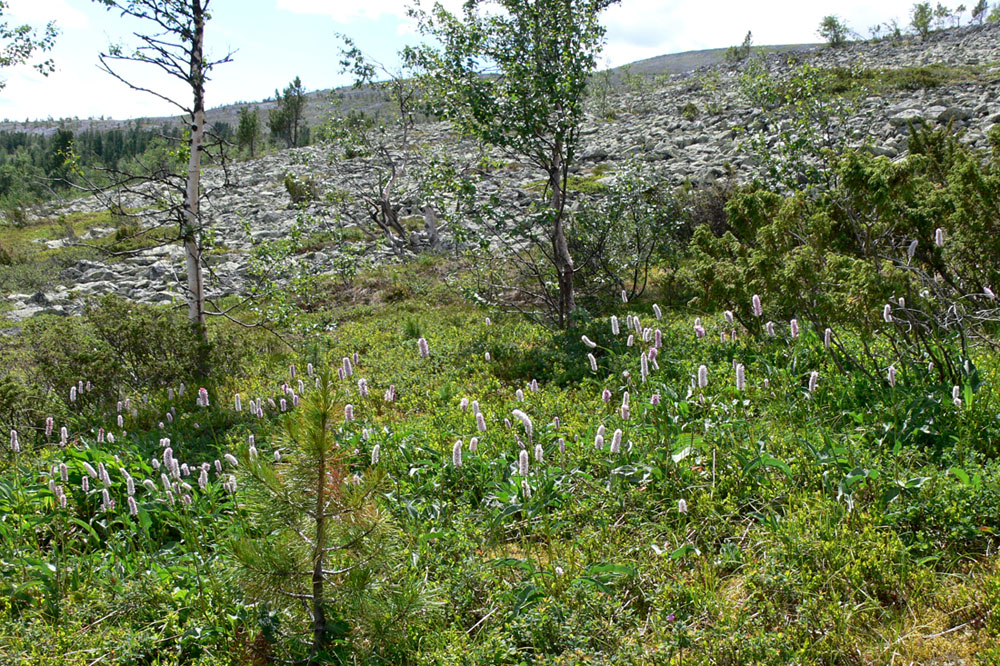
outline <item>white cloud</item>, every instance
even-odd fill
[[[8,13],[12,23],[27,23],[39,28],[51,21],[55,21],[58,28],[62,30],[71,29],[87,29],[90,24],[88,17],[81,11],[69,5],[66,0],[10,0]]]
[[[835,5],[797,0],[772,0],[768,2],[740,0],[679,1],[649,0],[624,0],[606,11],[603,22],[607,29],[607,44],[605,52],[615,66],[637,59],[675,52],[724,47],[740,43],[749,29],[753,34],[753,42],[758,45],[819,42],[823,40],[815,33],[824,14],[835,13],[857,32],[866,37],[870,26],[895,18],[904,26],[908,21],[908,12],[913,0],[884,0],[874,3],[869,0],[841,0]]]
[[[339,0],[277,0],[276,9],[295,13],[328,16],[341,23],[348,23],[358,20],[377,20],[385,16],[405,19],[408,7],[413,3],[402,0],[362,0],[358,2],[343,2]],[[449,11],[456,12],[461,11],[463,0],[440,0]],[[421,3],[429,10],[431,4],[430,0]]]

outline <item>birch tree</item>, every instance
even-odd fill
[[[182,205],[168,208],[175,213],[178,226],[178,239],[183,243],[186,268],[186,294],[189,321],[205,338],[205,295],[201,247],[203,226],[200,205],[202,196],[201,173],[206,134],[205,119],[205,85],[213,68],[231,60],[231,52],[217,60],[206,59],[204,52],[206,22],[211,18],[209,11],[211,0],[93,0],[126,18],[137,19],[148,31],[133,33],[139,45],[130,50],[114,43],[100,57],[100,67],[106,72],[135,90],[148,93],[180,109],[187,124],[187,168],[181,182],[166,181],[181,195]],[[191,94],[190,100],[182,102],[127,78],[117,67],[126,62],[145,64],[180,81]],[[126,182],[143,179],[132,174]]]
[[[499,0],[489,3],[479,0],[465,2],[462,17],[453,15],[437,3],[431,12],[414,11],[422,34],[437,41],[441,46],[423,46],[406,50],[409,63],[423,73],[422,77],[436,113],[452,121],[461,131],[503,151],[512,158],[531,163],[544,172],[546,185],[539,206],[538,222],[529,228],[519,223],[509,224],[517,238],[511,238],[509,230],[498,231],[513,261],[527,279],[523,285],[510,285],[548,308],[548,319],[561,328],[569,326],[575,306],[574,277],[576,271],[567,240],[567,184],[579,141],[588,80],[603,42],[604,29],[599,22],[600,13],[618,0]]]
[[[28,25],[13,26],[8,24],[3,17],[8,8],[8,0],[0,0],[0,69],[28,63],[39,52],[51,50],[58,32],[53,22],[48,22],[43,35],[39,36],[37,32]],[[51,73],[55,67],[52,59],[33,64],[34,68],[44,75]],[[0,92],[6,85],[6,80],[0,77]]]

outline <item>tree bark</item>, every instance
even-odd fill
[[[564,178],[562,158],[562,142],[558,139],[553,147],[552,160],[549,170],[550,205],[553,216],[552,242],[553,256],[558,282],[558,311],[560,328],[569,327],[569,319],[575,307],[573,282],[574,272],[573,261],[570,254],[564,228]]]
[[[188,311],[190,324],[200,329],[200,334],[205,338],[204,288],[199,240],[200,218],[199,211],[201,156],[204,137],[205,114],[203,68],[203,52],[205,17],[202,0],[192,0],[191,8],[194,21],[194,32],[191,51],[189,79],[194,99],[190,140],[190,149],[184,210],[184,225],[183,232],[188,290]]]

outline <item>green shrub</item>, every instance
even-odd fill
[[[294,204],[299,205],[305,204],[319,199],[319,188],[315,181],[310,177],[303,178],[290,173],[287,173],[284,179],[284,186]]]
[[[698,117],[699,113],[698,107],[694,104],[689,102],[683,106],[680,110],[681,116],[687,120],[692,121]]]

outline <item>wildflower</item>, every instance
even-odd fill
[[[111,511],[114,506],[114,501],[111,499],[107,489],[106,488],[101,490],[102,502],[102,510],[106,511]]]
[[[83,476],[81,479],[81,490],[85,493],[89,493],[89,482],[90,476]]]
[[[621,292],[621,296],[623,303],[627,303],[628,301],[628,297],[626,291],[623,289]]]
[[[517,389],[515,394],[517,399],[519,402],[523,402],[525,399],[524,393],[522,389]]]
[[[598,426],[597,435],[602,436],[602,438],[606,431],[606,427],[602,424]]]
[[[703,388],[707,387],[708,379],[707,365],[701,364],[698,369],[698,387]]]
[[[358,352],[354,352],[352,355],[354,365],[358,365],[360,357]]]
[[[655,316],[657,320],[663,319],[662,318],[662,311],[660,307],[656,304],[653,304],[652,308]]]
[[[133,478],[130,476],[126,478],[127,493],[130,497],[135,494],[135,487]]]
[[[64,425],[60,430],[60,443],[63,447],[67,444],[68,438],[68,430]]]
[[[588,353],[588,358],[591,369],[593,372],[597,372],[598,368],[597,361],[595,357],[592,353]]]
[[[733,311],[727,310],[724,313],[725,320],[729,323],[733,323],[734,319]]]
[[[20,451],[20,447],[18,438],[18,434],[16,430],[12,429],[10,435],[10,447],[13,452],[16,453]]]
[[[256,447],[251,444],[248,449],[248,456],[251,461],[256,461],[258,454]]]
[[[520,476],[525,477],[529,474],[529,456],[527,450],[521,449],[519,455],[519,459],[518,472]]]
[[[540,443],[535,445],[534,451],[534,455],[536,462],[540,464],[544,462],[544,453],[542,445]]]
[[[762,317],[762,306],[760,297],[756,293],[752,297],[752,312],[755,317]]]
[[[512,415],[521,421],[530,442],[532,440],[533,428],[531,420],[525,412],[517,409],[512,411]]]
[[[346,377],[345,373],[342,367],[341,367],[337,369],[338,380],[342,381],[347,378]]]
[[[473,453],[477,451],[479,441],[477,437],[472,437],[469,442],[469,451]]]
[[[654,349],[658,349],[662,347],[662,332],[659,328],[654,331]]]
[[[236,393],[234,397],[234,404],[236,412],[242,412],[242,405],[240,393]]]
[[[473,400],[471,403],[471,407],[473,415],[481,413],[480,412],[480,408],[478,400]]]
[[[766,332],[769,337],[774,337],[775,333],[774,322],[768,321],[765,325]]]
[[[45,434],[46,438],[50,437],[53,431],[54,423],[53,417],[46,417]]]
[[[537,392],[539,389],[539,385],[536,379],[532,379],[530,384],[529,387],[532,392]]]
[[[736,365],[736,386],[738,391],[743,391],[745,386],[745,370],[744,365],[741,363]]]
[[[371,465],[374,466],[378,464],[380,456],[380,445],[376,444],[373,448],[371,454]]]
[[[350,358],[344,357],[342,360],[342,365],[344,373],[345,378],[353,376],[353,366]]]
[[[812,393],[816,390],[819,374],[816,370],[810,373],[808,388],[809,393]]]
[[[918,240],[912,240],[907,249],[907,254],[908,260],[912,260],[915,254],[916,250],[918,246]]]
[[[698,339],[704,338],[706,335],[706,331],[701,325],[696,325],[694,330]]]
[[[634,335],[630,334],[627,339],[626,346],[628,347],[632,347],[634,343]]]
[[[602,434],[596,434],[594,441],[595,449],[600,451],[603,447],[604,443],[604,438]]]
[[[87,462],[85,460],[82,464],[88,476],[95,479],[98,477],[98,473],[96,469],[91,465]]]
[[[654,406],[660,404],[661,398],[660,394],[658,393],[653,393],[650,399],[650,404]]]
[[[582,342],[589,348],[596,348],[597,344],[591,340],[586,335],[582,335],[581,338]]]
[[[484,359],[487,363],[491,361],[491,355],[489,351],[486,351],[484,355]]]
[[[607,388],[605,388],[602,393],[602,401],[606,403],[610,402],[612,395],[611,391]]]
[[[396,391],[394,385],[390,385],[388,389],[385,391],[384,398],[385,402],[393,402],[396,397]]]
[[[643,354],[640,358],[640,375],[642,383],[645,383],[647,378],[649,374],[649,364],[647,355]]]
[[[112,433],[108,433],[106,439],[107,437],[107,442],[110,444],[114,444],[115,440],[115,438],[113,434]],[[125,434],[124,432],[123,435]]]
[[[935,231],[935,244],[940,247],[944,245],[944,233],[943,229],[939,227]]]
[[[274,461],[277,462],[275,463],[280,462],[281,458],[281,455],[279,450],[275,450],[273,454]]]
[[[66,464],[61,462],[59,465],[59,473],[61,481],[64,483],[68,482],[68,468]]]
[[[831,347],[832,335],[832,328],[826,328],[824,332],[824,347],[828,349]]]
[[[156,487],[154,482],[149,479],[144,479],[141,484],[146,488],[148,492],[152,493],[156,491]]]
[[[128,506],[130,515],[134,517],[138,515],[138,508],[134,497],[130,495],[127,499]]]
[[[420,357],[425,358],[429,356],[429,347],[426,339],[422,337],[418,341],[418,348]]]
[[[682,514],[687,514],[688,510],[686,501],[683,498],[678,500],[678,512]]]
[[[234,467],[238,465],[237,459],[231,453],[226,453],[223,457],[228,463]]]
[[[612,441],[610,447],[610,451],[612,454],[616,454],[620,453],[621,443],[622,437],[622,433],[621,429],[616,429],[612,437]]]
[[[312,363],[307,363],[307,376],[312,377],[314,373],[314,368]]]
[[[893,319],[892,308],[891,304],[885,304],[883,311],[883,318],[886,323],[892,323]]]
[[[347,404],[344,409],[345,421],[348,422],[352,422],[354,419],[354,414],[353,405]]]
[[[453,446],[452,451],[452,462],[454,467],[458,468],[462,467],[462,440],[456,440]]]
[[[463,397],[460,402],[459,406],[462,411],[468,410],[467,409],[469,405],[469,401],[467,397]]]
[[[991,300],[995,300],[996,296],[995,294],[989,286],[984,286],[983,289],[985,295]]]
[[[612,333],[615,335],[619,335],[619,321],[616,316],[612,315],[611,318],[611,323]]]
[[[486,432],[486,425],[484,417],[481,412],[476,414],[477,428],[479,432]]]
[[[797,320],[793,318],[790,322],[790,330],[792,338],[797,338],[799,335],[799,326]]]
[[[896,384],[896,369],[892,364],[888,369],[887,374],[889,385],[895,388]]]
[[[958,385],[953,386],[952,393],[952,398],[956,405],[960,405],[960,401],[961,389]]]

